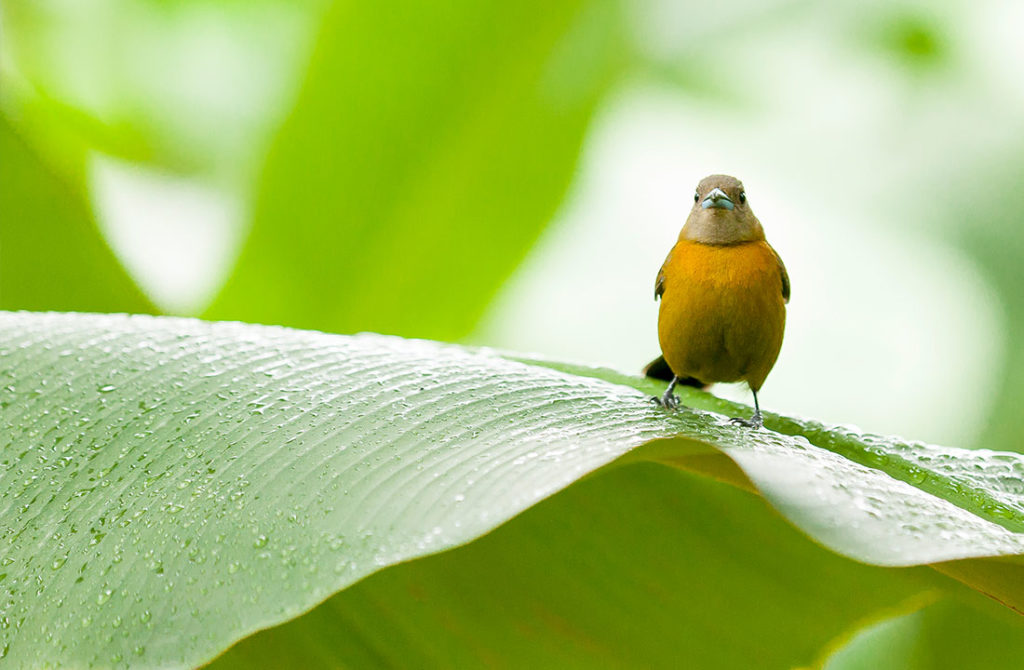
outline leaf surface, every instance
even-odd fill
[[[1016,454],[984,453],[960,470],[955,450],[905,445],[897,441],[866,438],[862,452],[887,456],[873,468],[789,434],[736,429],[721,416],[700,411],[666,414],[633,387],[453,346],[372,335],[340,336],[278,328],[151,317],[13,313],[0,316],[0,514],[7,522],[0,533],[6,627],[0,627],[0,646],[18,666],[99,664],[196,665],[255,630],[285,622],[369,574],[388,566],[471,542],[588,474],[649,459],[687,467],[743,484],[745,477],[812,539],[854,558],[883,565],[905,565],[1023,552],[1013,489],[997,475],[1017,467]],[[912,458],[943,486],[902,482],[902,463]],[[1020,596],[1020,580],[993,581],[987,592],[1009,601]],[[830,434],[847,450],[855,434],[820,430],[814,440]],[[959,490],[953,501],[929,490]],[[986,508],[989,498],[1010,510]]]
[[[787,670],[810,666],[829,642],[853,626],[922,592],[933,593],[939,585],[926,568],[894,570],[860,564],[835,555],[805,538],[754,494],[673,469],[647,463],[609,470],[570,487],[467,546],[384,570],[340,593],[300,618],[242,641],[214,663],[210,670],[256,667],[372,667],[750,668]]]

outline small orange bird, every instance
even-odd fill
[[[786,305],[790,296],[790,280],[781,258],[767,242],[761,225],[749,206],[742,182],[732,176],[714,175],[701,179],[694,196],[694,204],[676,242],[659,271],[655,285],[655,299],[661,298],[658,326],[659,339],[664,361],[657,359],[645,371],[653,377],[666,363],[672,378],[664,395],[653,400],[672,410],[680,405],[673,391],[678,383],[701,386],[717,382],[746,381],[754,395],[755,410],[751,419],[733,418],[734,422],[756,429],[763,425],[757,395],[778,357],[784,334]]]

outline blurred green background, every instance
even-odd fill
[[[0,19],[0,308],[162,312],[348,332],[367,330],[504,347],[635,371],[657,353],[652,279],[684,219],[695,182],[713,171],[738,175],[793,279],[793,295],[784,350],[762,396],[767,408],[940,443],[1020,450],[1024,395],[1024,285],[1019,268],[1024,255],[1024,48],[1018,37],[1024,6],[1011,2],[740,2],[721,5],[656,0],[493,3],[371,3],[101,0],[91,3],[3,1]],[[722,387],[722,394],[745,400],[743,389]]]

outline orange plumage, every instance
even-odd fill
[[[681,240],[674,248],[664,268],[666,278],[658,321],[659,339],[663,354],[675,375],[695,378],[706,383],[746,381],[754,391],[760,390],[780,351],[785,323],[785,309],[776,257],[766,242],[750,242],[733,246],[716,246]]]
[[[655,292],[661,299],[658,328],[662,353],[675,378],[660,402],[669,408],[678,404],[672,391],[677,380],[691,378],[704,383],[746,381],[751,388],[757,405],[757,394],[776,361],[782,344],[785,322],[785,305],[789,297],[789,279],[780,258],[765,239],[762,227],[748,205],[742,183],[731,177],[717,174],[702,180],[697,190],[694,207],[657,277]],[[740,420],[746,425],[761,426],[759,407],[750,421]]]

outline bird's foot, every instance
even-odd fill
[[[668,410],[676,410],[682,406],[678,397],[670,391],[667,391],[663,396],[653,396],[649,399],[656,404]]]
[[[755,411],[750,419],[746,419],[738,417],[730,419],[731,423],[753,429],[759,429],[764,425],[760,411]]]

